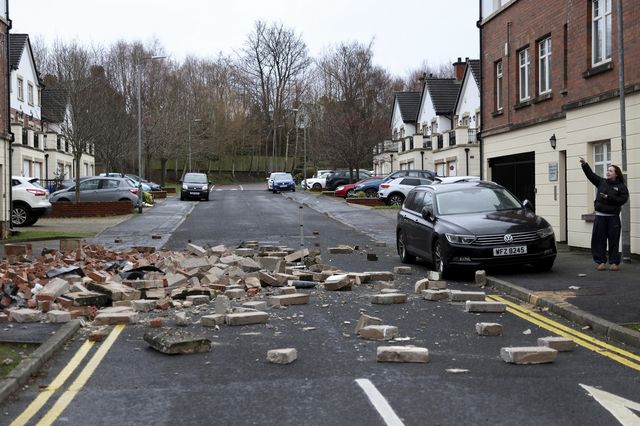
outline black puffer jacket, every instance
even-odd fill
[[[583,171],[591,183],[597,187],[598,193],[594,202],[595,211],[607,214],[619,214],[622,206],[628,201],[629,195],[627,187],[618,179],[612,180],[603,178],[595,174],[586,162],[582,164]],[[607,194],[605,197],[600,194]]]

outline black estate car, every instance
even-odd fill
[[[557,252],[553,228],[547,221],[533,212],[528,201],[522,203],[506,189],[492,182],[476,181],[470,182],[418,186],[411,190],[397,216],[397,250],[402,262],[411,264],[417,256],[432,263],[435,269],[445,274],[457,267],[481,268],[502,265],[530,264],[540,270],[549,270],[553,265]]]
[[[353,173],[353,181],[351,178],[351,172],[348,170],[337,170],[327,175],[325,189],[329,191],[334,191],[338,187],[349,183],[356,182],[364,178],[372,176],[368,170],[361,169],[357,171],[354,168]]]

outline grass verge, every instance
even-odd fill
[[[97,233],[85,232],[59,231],[37,231],[30,230],[26,231],[14,231],[7,241],[12,242],[12,241],[35,240],[56,239],[65,238],[87,238],[94,237]]]
[[[623,324],[624,327],[640,332],[640,323],[630,323],[628,324]]]
[[[39,344],[15,343],[0,343],[0,378],[6,378],[9,373],[26,357],[38,348]]]

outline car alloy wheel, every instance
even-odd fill
[[[312,187],[312,189],[317,190],[321,190],[322,188],[321,184],[317,183],[314,183]]]
[[[397,234],[397,251],[400,257],[401,262],[409,264],[415,262],[415,256],[408,253],[407,248],[407,239],[405,233],[402,231]]]
[[[433,257],[433,266],[436,271],[441,273],[443,277],[447,270],[447,266],[445,262],[442,257],[443,249],[441,240],[437,239],[433,243],[432,249]]]
[[[402,204],[404,200],[404,196],[403,195],[398,193],[394,193],[388,197],[388,204],[391,205],[400,205]]]
[[[371,198],[376,198],[378,193],[378,192],[376,189],[370,188],[365,191],[365,193],[366,197]]]
[[[22,206],[15,206],[12,211],[11,219],[14,226],[27,226],[31,219],[30,211],[26,207]]]

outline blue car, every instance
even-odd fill
[[[295,183],[293,178],[290,173],[284,173],[282,174],[278,174],[273,177],[272,189],[273,193],[284,191],[290,191],[295,192]]]
[[[435,172],[428,170],[400,170],[392,173],[381,179],[377,180],[370,180],[359,185],[354,188],[355,193],[364,192],[368,198],[374,198],[378,196],[379,185],[394,179],[407,176],[411,177],[432,178],[436,176]]]

